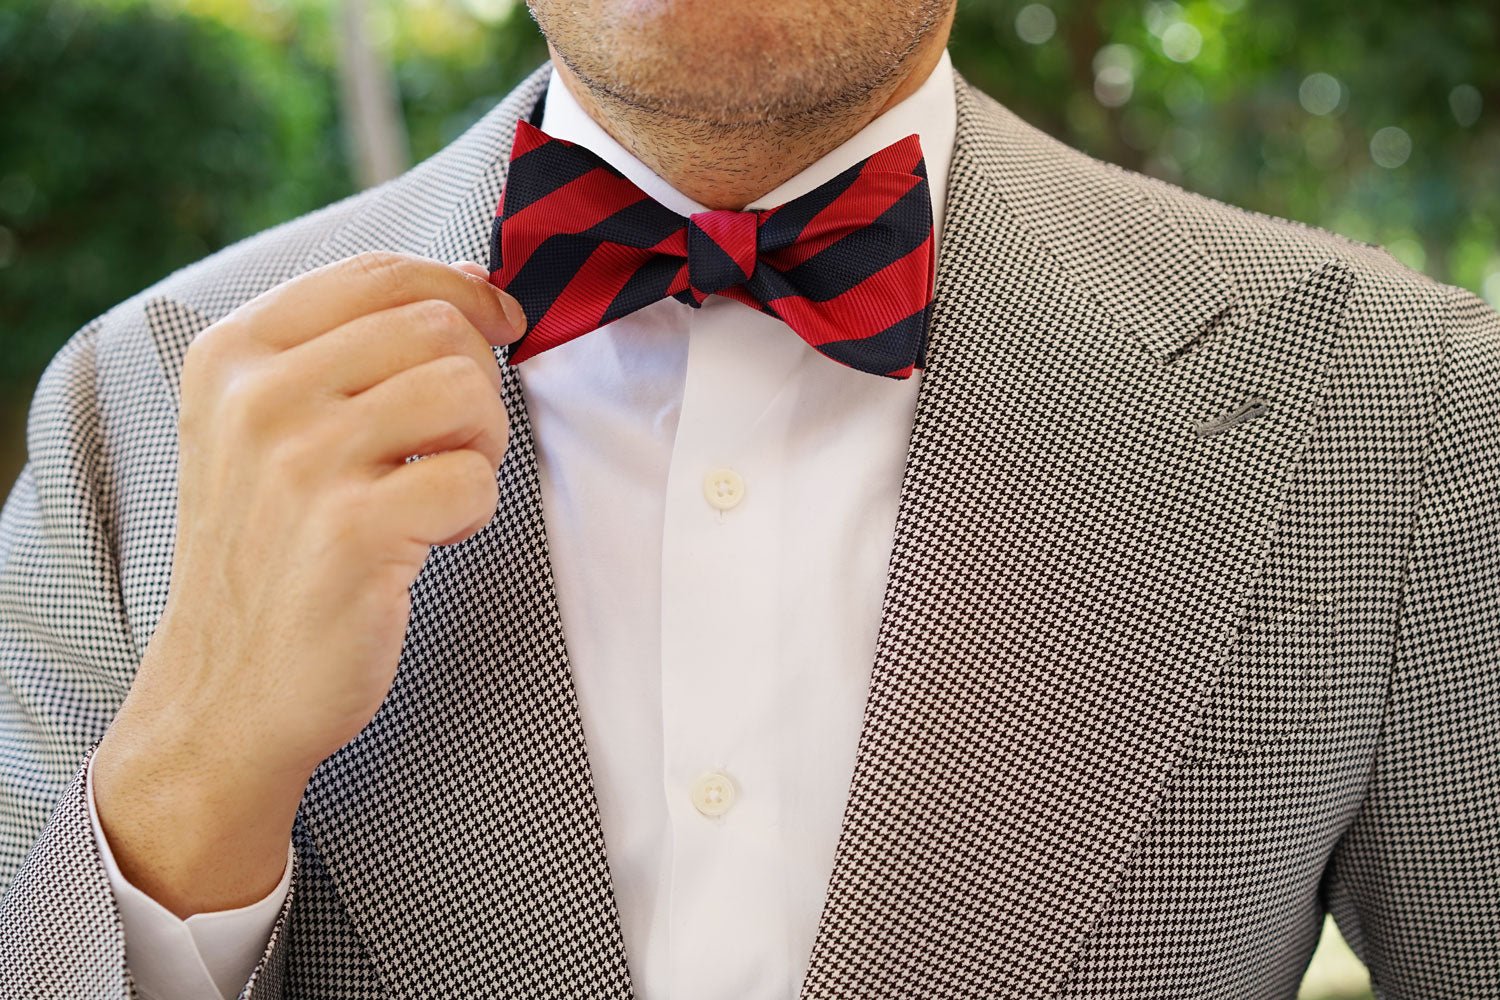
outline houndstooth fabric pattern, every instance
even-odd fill
[[[1471,295],[1412,273],[1377,248],[1233,208],[1087,158],[1037,131],[962,80],[928,361],[917,404],[865,720],[841,836],[802,998],[1291,998],[1330,910],[1387,1000],[1500,996],[1500,316]],[[434,550],[413,587],[412,619],[393,689],[369,727],[317,769],[296,818],[293,887],[243,998],[630,997],[631,987],[552,582],[529,422],[515,370],[501,366],[512,431],[496,518],[470,540]],[[45,371],[29,416],[27,465],[0,514],[0,924],[0,997],[134,997],[119,920],[87,821],[83,767],[124,696],[165,602],[174,533],[178,367],[194,335],[250,297],[304,270],[371,248],[482,261],[516,119],[531,110],[551,67],[543,65],[460,139],[401,177],[220,251],[121,304],[74,334]]]

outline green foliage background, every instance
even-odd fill
[[[961,0],[950,49],[960,72],[1026,118],[1087,152],[1230,202],[1386,245],[1406,263],[1500,302],[1500,10],[1494,0],[1361,0]],[[25,459],[21,433],[34,379],[68,334],[109,306],[218,247],[353,192],[338,116],[335,18],[331,0],[0,0],[0,497]],[[372,0],[376,44],[394,65],[414,161],[452,140],[546,55],[526,9],[512,0]],[[1307,996],[1364,996],[1364,983],[1324,962],[1325,979]]]

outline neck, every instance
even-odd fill
[[[712,209],[740,210],[848,140],[871,121],[915,92],[939,62],[949,34],[946,29],[933,32],[924,45],[912,53],[889,84],[858,109],[840,108],[836,114],[727,125],[672,119],[612,98],[607,87],[593,86],[579,77],[549,43],[549,53],[560,78],[585,112],[622,146],[680,193]]]

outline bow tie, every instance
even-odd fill
[[[490,281],[518,299],[528,319],[528,331],[511,346],[508,363],[517,363],[669,296],[697,309],[711,293],[733,299],[779,318],[816,350],[839,363],[870,373],[901,379],[924,367],[927,330],[933,302],[934,260],[930,193],[918,136],[910,135],[880,150],[802,196],[770,209],[705,211],[685,217],[659,204],[588,148],[549,136],[525,120],[518,121],[506,181],[490,234]]]

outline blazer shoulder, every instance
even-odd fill
[[[1212,312],[1202,302],[1232,302],[1239,315],[1253,315],[1328,266],[1345,271],[1350,289],[1344,315],[1357,325],[1380,330],[1393,340],[1422,338],[1429,346],[1437,341],[1447,293],[1443,284],[1402,264],[1385,249],[1313,225],[1247,209],[1093,156],[1025,121],[992,96],[965,81],[959,88],[960,133],[969,170],[989,180],[993,194],[1039,233],[1085,278],[1109,296],[1140,299],[1122,304],[1147,319],[1194,310]]]
[[[1205,250],[1247,295],[1272,294],[1312,270],[1332,263],[1348,272],[1351,285],[1348,314],[1353,322],[1389,336],[1425,338],[1431,344],[1440,338],[1452,295],[1461,291],[1396,259],[1385,247],[1356,239],[1319,226],[1246,208],[1196,192],[1164,179],[1113,167],[1130,175],[1131,181],[1190,239]]]

